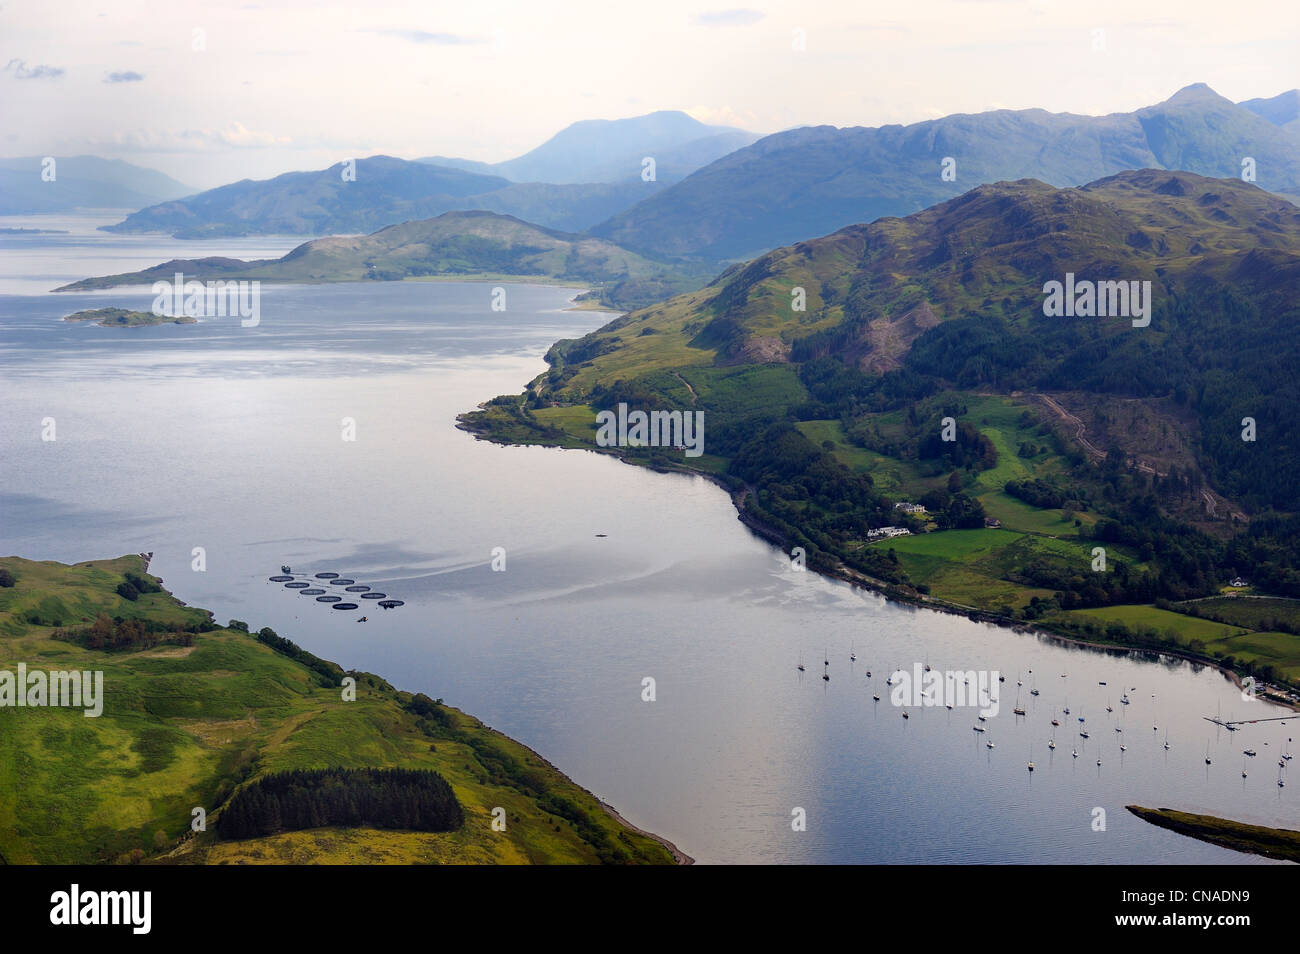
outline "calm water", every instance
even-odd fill
[[[76,278],[200,254],[271,255],[297,240],[189,243],[87,234],[0,240],[0,553],[67,561],[154,550],[153,569],[181,599],[286,635],[319,655],[445,699],[528,744],[640,825],[667,837],[702,862],[1257,862],[1141,823],[1122,810],[1127,803],[1170,806],[1295,828],[1300,786],[1277,788],[1277,760],[1293,723],[1252,727],[1230,736],[1201,717],[1282,713],[1245,701],[1219,674],[1175,662],[1119,657],[887,603],[870,594],[789,569],[781,554],[743,529],[723,491],[700,479],[652,474],[591,453],[486,445],[453,428],[455,415],[538,374],[546,346],[602,324],[609,316],[565,310],[572,290],[509,285],[507,312],[492,313],[488,284],[405,283],[263,288],[261,326],[246,329],[230,318],[189,326],[114,330],[60,322],[71,311],[108,304],[148,308],[147,289],[55,297],[45,290]],[[977,735],[974,710],[894,709],[883,682],[888,671],[925,660],[937,669],[998,669],[1007,675],[1000,713]],[[400,609],[338,612],[266,580],[285,562],[298,571],[336,571],[406,602]],[[1047,748],[1053,710],[1068,703],[1054,751]],[[1013,719],[1017,673],[1028,718]],[[794,807],[807,810],[807,832],[790,830]],[[56,419],[57,441],[39,440],[44,417]],[[192,548],[206,549],[207,571],[191,570]],[[643,678],[656,679],[657,701],[641,701]],[[493,547],[506,549],[506,571],[491,570]],[[1092,831],[1093,808],[1106,809],[1107,831]],[[356,441],[341,439],[341,419],[355,420]],[[1086,715],[1091,739],[1078,739],[1078,714]],[[1260,752],[1241,779],[1246,746]]]

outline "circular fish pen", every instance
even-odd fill
[[[290,582],[284,584],[286,588],[300,589],[305,588],[309,586],[309,584],[305,582]]]
[[[342,597],[334,596],[316,596],[316,601],[324,603],[335,603],[340,601]]]
[[[315,579],[330,580],[337,578],[340,574],[332,572],[324,572],[315,574]]]
[[[273,582],[284,582],[289,581],[293,579],[293,577],[288,575],[277,575],[269,577],[269,580]]]
[[[345,587],[347,592],[355,592],[360,593],[368,591],[371,588],[367,585],[354,585]]]
[[[327,591],[321,588],[309,588],[301,590],[301,595],[310,595],[314,596],[323,594]]]
[[[339,578],[331,580],[331,585],[346,585],[355,583],[356,580]]]
[[[349,602],[340,602],[333,605],[331,608],[335,610],[353,610],[358,609],[358,604]]]
[[[361,599],[373,599],[377,600],[386,598],[386,594],[377,592],[366,592],[361,595]]]
[[[388,609],[404,605],[404,601],[401,600],[385,599],[379,602],[379,605],[383,608]]]

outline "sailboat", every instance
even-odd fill
[[[1168,739],[1168,729],[1166,729],[1165,738],[1163,748],[1167,751],[1170,747]]]
[[[1036,687],[1036,678],[1033,682],[1030,692],[1031,696],[1037,697],[1039,695],[1039,691]]]
[[[986,743],[986,748],[992,750],[995,746],[994,742],[990,738]]]
[[[805,668],[802,657],[802,653],[800,653],[799,661],[797,665],[798,671],[803,672],[805,671]]]
[[[1059,722],[1056,716],[1055,710],[1053,711],[1053,717],[1051,721],[1051,725],[1055,727],[1059,726]]]
[[[879,694],[873,694],[873,701],[878,703],[880,701],[880,697]]]
[[[1211,760],[1209,753],[1209,744],[1207,740],[1206,747],[1205,765],[1212,765]]]
[[[856,654],[854,645],[852,641],[851,642],[850,662],[856,661]]]
[[[1019,704],[1018,693],[1017,694],[1016,704],[1013,709],[1014,715],[1020,716],[1024,716],[1026,713],[1022,706]]]
[[[1072,758],[1076,758],[1076,760],[1079,756],[1077,749],[1073,749],[1075,750],[1072,750]]]
[[[1056,748],[1056,744],[1054,740],[1054,735],[1049,741],[1048,746],[1050,750],[1054,750]]]
[[[902,718],[906,720],[907,719],[909,719],[909,715],[906,709],[902,710]]]
[[[1247,774],[1245,764],[1245,760],[1243,757],[1243,766],[1241,776],[1243,779],[1247,778]]]

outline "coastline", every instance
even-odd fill
[[[1044,626],[1033,626],[985,611],[925,594],[911,592],[840,564],[833,569],[808,566],[808,569],[823,576],[876,593],[893,602],[964,617],[975,622],[992,624],[1014,632],[1045,637],[1062,643],[1127,654],[1139,652],[1180,659],[1217,670],[1239,688],[1243,685],[1241,677],[1212,658],[1165,646],[1113,643],[1087,639],[1054,631]],[[738,486],[715,474],[687,467],[663,467],[630,459],[616,448],[518,441],[501,438],[491,428],[470,423],[463,414],[457,417],[456,427],[480,440],[507,445],[554,447],[558,449],[580,449],[613,456],[626,464],[662,473],[672,473],[704,478],[725,491],[737,513],[737,519],[763,541],[784,549],[789,542],[783,533],[768,525],[748,511],[744,503],[752,490],[746,486]],[[1300,711],[1300,704],[1274,696],[1261,688],[1260,699],[1290,711]],[[486,402],[477,406],[480,411],[487,408]]]
[[[664,846],[671,854],[678,866],[686,866],[695,864],[695,859],[681,851],[671,842],[664,838],[631,823],[608,803],[596,796],[595,796],[601,807],[621,825],[642,835]]]

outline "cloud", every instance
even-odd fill
[[[106,83],[117,83],[138,82],[144,79],[144,75],[134,71],[111,72],[104,81]]]
[[[435,33],[422,30],[406,29],[385,29],[362,31],[379,35],[403,39],[413,43],[443,45],[474,45],[486,43],[486,38],[448,33]]]
[[[232,122],[218,129],[151,130],[147,129],[116,133],[111,136],[87,141],[91,147],[111,147],[125,151],[154,152],[204,152],[231,149],[250,149],[288,146],[293,138],[249,129],[239,122]]]
[[[755,24],[765,16],[762,12],[749,9],[730,9],[730,10],[706,12],[697,16],[694,21],[697,26],[745,26]]]
[[[46,65],[39,65],[29,68],[24,60],[16,59],[11,59],[1,72],[13,72],[16,79],[51,79],[61,77],[66,71],[62,68]]]

